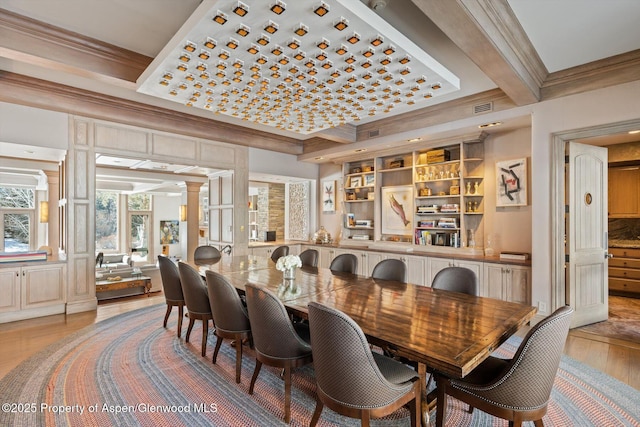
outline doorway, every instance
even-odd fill
[[[552,295],[551,304],[553,309],[568,303],[567,286],[565,272],[565,237],[570,240],[572,236],[565,235],[565,199],[566,195],[565,188],[566,183],[565,168],[565,152],[567,144],[572,141],[595,145],[606,145],[605,138],[613,139],[615,135],[626,135],[631,131],[640,129],[640,119],[586,128],[553,134],[551,191],[556,196],[551,198],[552,218],[552,263],[551,267],[552,275]]]

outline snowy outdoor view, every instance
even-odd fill
[[[20,188],[0,187],[0,208],[3,212],[4,224],[4,252],[12,252],[29,251],[30,232],[31,228],[30,219],[30,214],[25,210],[34,209],[35,191],[31,188]]]

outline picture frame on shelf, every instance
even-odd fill
[[[322,188],[323,212],[335,212],[336,207],[335,206],[335,186],[336,180],[326,180],[322,182]]]
[[[496,207],[524,206],[528,205],[527,178],[527,158],[514,159],[496,162],[496,190],[497,196],[496,203]]]
[[[413,214],[414,208],[413,185],[405,185],[403,186],[394,186],[382,187],[381,194],[382,199],[381,202],[381,230],[382,234],[413,235]]]
[[[350,184],[349,186],[354,188],[357,187],[361,187],[362,185],[362,177],[358,176],[356,177],[351,177],[350,180]]]
[[[349,227],[355,227],[356,224],[355,215],[354,213],[347,213],[346,216],[346,226]]]
[[[364,176],[364,185],[367,186],[373,186],[375,181],[375,177],[374,174],[368,174]]]

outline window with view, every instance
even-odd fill
[[[96,251],[101,252],[116,252],[119,250],[118,237],[118,194],[114,192],[102,191],[96,191],[96,228],[95,237]]]
[[[134,194],[128,196],[128,214],[130,231],[129,236],[129,243],[131,250],[131,256],[134,263],[143,262],[148,261],[149,253],[149,237],[151,232],[150,228],[151,208],[151,195],[147,194]]]
[[[2,230],[2,238],[0,251],[5,252],[19,252],[31,250],[34,233],[35,197],[35,190],[32,188],[10,187],[0,187],[0,218]]]

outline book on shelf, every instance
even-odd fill
[[[0,253],[0,263],[20,262],[27,261],[47,261],[47,251],[34,251],[32,252],[4,252]]]
[[[500,259],[509,260],[517,260],[524,261],[530,259],[530,253],[518,252],[502,251],[500,254]]]

